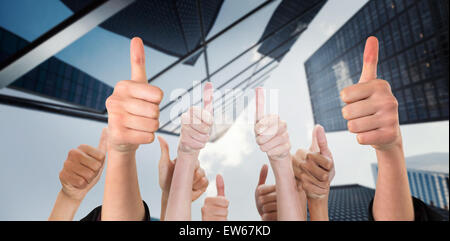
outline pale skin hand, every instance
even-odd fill
[[[301,205],[300,197],[297,188],[293,171],[290,150],[291,146],[287,132],[287,127],[286,123],[280,120],[278,116],[274,115],[264,115],[264,89],[260,88],[256,88],[256,116],[255,131],[256,141],[262,151],[266,153],[270,161],[275,176],[276,184],[278,220],[283,221],[296,220],[301,221],[305,220],[303,207]]]
[[[277,221],[277,217],[278,215],[277,210],[277,206],[276,185],[271,185],[265,184],[267,179],[268,171],[268,166],[264,165],[261,170],[258,185],[255,191],[255,199],[256,205],[258,212],[261,217],[262,221]]]
[[[193,185],[194,174],[198,160],[199,153],[204,147],[209,140],[209,136],[213,122],[213,109],[212,105],[213,97],[213,85],[209,82],[205,84],[203,92],[203,100],[204,108],[193,107],[187,112],[182,115],[181,120],[182,124],[180,137],[177,154],[178,155],[172,180],[167,207],[166,216],[165,220],[175,220],[182,221],[191,220],[191,205],[192,195],[191,193]]]
[[[294,171],[299,189],[305,191],[308,201],[308,209],[309,207],[311,221],[328,221],[328,200],[330,188],[330,184],[335,175],[334,161],[330,150],[329,150],[326,137],[325,132],[322,126],[318,125],[313,130],[312,146],[307,150],[299,149],[297,152],[293,161]]]
[[[341,111],[345,119],[348,120],[348,128],[350,132],[357,134],[357,139],[360,144],[365,145],[371,145],[376,151],[378,162],[378,178],[376,192],[372,211],[374,216],[375,220],[414,220],[414,212],[411,195],[409,187],[398,116],[398,103],[391,91],[390,85],[384,80],[377,79],[378,50],[379,52],[378,40],[374,37],[370,37],[367,41],[365,49],[363,69],[359,83],[345,88],[341,93],[341,100],[347,104]]]
[[[62,170],[59,175],[60,181],[62,185],[62,189],[59,193],[52,211],[49,217],[48,221],[70,221],[72,220],[79,206],[86,195],[98,181],[101,175],[104,165],[106,153],[107,129],[105,128],[102,132],[98,148],[96,148],[86,145],[81,145],[76,149],[72,149],[69,153]]]
[[[216,197],[207,197],[201,210],[202,214],[202,221],[227,221],[229,202],[225,196],[225,188],[223,178],[221,175],[217,175],[216,179],[217,195]]]
[[[169,148],[167,143],[163,137],[157,136],[159,141],[161,150],[161,156],[158,167],[159,171],[159,184],[162,191],[161,206],[161,211],[160,220],[164,221],[166,213],[168,199],[174,170],[176,163],[176,159],[172,160],[170,158]],[[192,202],[198,199],[206,190],[209,184],[209,182],[207,178],[204,170],[199,166],[199,162],[197,161],[194,177],[192,189]]]
[[[135,155],[138,145],[152,143],[155,136],[154,132],[159,128],[159,104],[163,97],[163,92],[157,87],[148,84],[146,75],[144,46],[140,38],[132,38],[130,46],[131,80],[125,80],[121,81],[115,86],[113,94],[107,99],[106,104],[108,115],[108,128],[109,132],[108,145],[108,163],[106,173],[105,186],[102,213],[102,220],[122,220],[139,221],[144,219],[145,215],[145,211],[139,189],[136,165]]]

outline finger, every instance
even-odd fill
[[[153,119],[134,115],[126,115],[122,117],[122,124],[126,127],[133,130],[152,133],[159,129],[159,122],[157,119]]]
[[[123,104],[122,108],[127,112],[133,115],[149,118],[154,119],[158,119],[160,115],[160,112],[159,107],[157,103],[153,103],[148,101],[136,98],[127,98],[126,102],[121,103]]]
[[[321,154],[330,159],[331,161],[332,157],[332,154],[328,146],[325,130],[321,125],[317,125],[316,132],[317,143]],[[329,170],[328,168],[327,170]]]
[[[398,131],[397,130],[387,129],[379,129],[375,130],[357,134],[357,138],[359,144],[364,145],[380,145],[387,142],[392,141],[392,139],[399,135],[398,133],[394,133]]]
[[[265,221],[275,221],[279,220],[277,218],[277,212],[272,212],[270,213],[264,213],[262,216],[262,220]]]
[[[217,195],[220,196],[224,197],[225,195],[225,190],[223,177],[219,174],[216,177],[216,183],[217,191]]]
[[[257,122],[263,118],[265,110],[265,104],[264,89],[261,87],[259,87],[255,89],[256,99],[256,122]]]
[[[83,144],[78,147],[79,151],[80,150],[83,157],[88,157],[92,158],[101,163],[103,162],[105,157],[105,153],[96,148],[92,147],[88,145]]]
[[[371,99],[365,99],[367,100],[363,100],[353,103],[349,104],[342,108],[342,114],[345,120],[351,120],[375,114],[377,110],[377,105],[373,103]]]
[[[307,156],[307,161],[309,161],[313,162],[319,166],[321,168],[327,171],[328,172],[332,170],[334,166],[333,161],[325,156],[325,155],[318,153],[308,153]],[[326,179],[325,177],[324,179]]]
[[[135,81],[142,82],[147,82],[146,72],[145,67],[145,57],[144,46],[142,41],[139,37],[135,37],[131,40],[130,47],[130,51],[131,73],[131,79]]]
[[[361,77],[359,82],[362,83],[367,82],[371,80],[373,80],[377,78],[377,70],[379,46],[378,39],[375,37],[369,37],[367,40],[364,53],[363,67]]]
[[[60,178],[62,183],[70,185],[76,188],[80,188],[80,189],[84,188],[88,184],[86,180],[82,177],[73,172],[64,170],[60,173]]]
[[[312,137],[312,142],[309,150],[312,152],[318,152],[320,151],[319,148],[317,141],[317,133],[318,125],[316,125],[313,130]]]
[[[376,115],[372,115],[370,116],[364,117],[352,120],[347,122],[348,130],[352,133],[362,133],[370,131],[375,130],[383,126],[383,121]]]
[[[268,172],[268,165],[264,164],[262,168],[261,168],[258,184],[258,186],[265,184],[267,178]]]
[[[267,116],[267,118],[264,118],[258,122],[255,126],[255,132],[257,136],[256,139],[257,144],[261,146],[267,143],[273,139],[274,137],[283,133],[286,132],[287,128],[287,123],[284,121],[279,120],[279,116]]]
[[[204,178],[201,178],[193,184],[193,190],[201,190],[208,186],[209,182],[207,178],[203,177]]]
[[[69,163],[66,163],[67,169],[81,177],[89,184],[96,175],[94,171],[89,168],[85,166],[80,163],[71,162],[67,162]]]
[[[90,169],[94,172],[96,172],[103,167],[104,159],[97,159],[91,156],[86,153],[86,148],[81,146],[80,145],[78,153],[72,154],[72,160],[77,161],[82,165]]]
[[[110,134],[114,136],[115,135],[122,137],[123,141],[126,143],[137,145],[144,144],[148,144],[153,142],[155,137],[154,133],[146,132],[139,131],[127,128],[120,128],[117,130],[113,131],[112,130]]]
[[[213,92],[214,92],[212,83],[210,82],[206,82],[204,87],[203,94],[203,99],[204,109],[210,113],[213,114]]]
[[[274,185],[267,185],[266,184],[259,186],[257,189],[257,190],[260,196],[265,195],[269,193],[276,192],[276,186]]]
[[[340,96],[343,102],[347,103],[348,104],[367,99],[368,98],[373,94],[375,90],[373,85],[366,83],[357,83],[359,84],[352,85],[345,88],[341,91]]]
[[[261,151],[263,152],[267,152],[273,149],[278,146],[283,144],[289,142],[289,136],[287,132],[282,133],[284,134],[278,135],[273,138],[268,142],[263,145],[260,146]]]
[[[201,167],[197,167],[194,175],[194,183],[199,181],[203,178],[206,177],[206,173],[205,172]]]
[[[259,197],[260,199],[260,203],[263,205],[271,202],[275,202],[276,204],[277,198],[276,192],[273,192]]]
[[[229,204],[229,202],[226,198],[222,196],[217,196],[219,197],[209,197],[205,198],[205,202],[204,200],[205,206],[216,206],[226,208],[228,208]]]
[[[170,156],[169,149],[168,145],[166,141],[162,136],[159,136],[157,137],[160,144],[161,154],[160,162],[170,162]]]
[[[100,139],[98,146],[98,148],[101,152],[106,153],[107,151],[107,144],[108,130],[107,128],[103,128],[102,131]]]
[[[323,169],[319,163],[320,163],[328,167],[329,167],[327,158],[318,153],[309,153],[307,157],[307,161],[300,164],[302,170],[304,170],[314,177],[316,179],[321,182],[325,182],[328,181],[329,175],[329,171],[324,168]]]
[[[275,202],[271,202],[273,203],[269,203],[265,205],[263,205],[263,211],[264,213],[268,213],[277,211],[277,203]]]
[[[159,105],[163,97],[163,93],[161,89],[155,86],[150,85],[146,83],[138,82],[131,80],[123,80],[118,83],[114,88],[114,94],[118,96],[127,97],[131,96],[131,97],[143,100],[149,102],[154,103]]]
[[[298,149],[294,157],[294,159],[299,161],[304,160],[306,160],[306,156],[309,151],[308,151],[304,149]]]

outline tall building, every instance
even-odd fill
[[[173,56],[182,57],[199,46],[202,40],[202,35],[207,35],[211,29],[216,19],[224,0],[202,0],[197,3],[197,1],[187,0],[154,0],[150,1],[138,1],[128,7],[101,24],[102,28],[131,39],[135,36],[140,36],[146,45]],[[75,12],[80,11],[86,4],[85,2],[76,0],[62,0],[62,2]],[[198,54],[183,63],[194,65],[201,54]],[[202,16],[202,21],[198,14],[201,10]]]
[[[53,41],[66,44],[57,54],[64,57],[65,63],[73,68],[65,67],[66,71],[78,69],[77,82],[82,72],[89,76],[101,76],[98,80],[113,86],[120,80],[117,76],[129,72],[129,58],[128,47],[130,38],[137,36],[141,37],[150,55],[148,61],[150,68],[148,73],[149,83],[163,89],[165,96],[160,105],[160,128],[158,132],[177,136],[181,132],[180,117],[190,106],[201,104],[201,96],[194,93],[197,87],[201,90],[201,86],[206,82],[212,82],[217,93],[223,94],[214,100],[214,116],[222,116],[226,123],[214,125],[211,140],[216,140],[225,134],[246,106],[239,103],[249,103],[248,98],[254,97],[242,93],[264,83],[270,76],[326,2],[326,0],[301,1],[297,0],[257,0],[253,1],[213,0],[172,0],[136,1],[132,0],[110,1],[88,1],[54,0],[43,3],[18,1],[0,2],[0,9],[4,11],[11,10],[30,13],[20,18],[16,15],[0,14],[0,26],[28,42],[12,48],[5,41],[3,49],[12,49],[0,64],[0,76],[27,76],[31,83],[36,83],[35,71],[27,71],[22,68],[14,68],[24,62],[37,64],[36,70],[44,70],[57,64],[61,65],[54,56],[34,56],[32,51],[50,52],[46,43]],[[62,75],[53,74],[45,76],[44,71],[39,77],[45,82],[46,90],[52,97],[61,95],[63,89],[57,89],[64,84],[68,84],[64,76],[71,76],[69,72]],[[0,103],[25,108],[34,103],[34,99],[20,99],[3,96],[0,88]],[[0,79],[0,86],[15,88],[18,83],[23,86],[21,80]],[[74,115],[64,107],[58,106],[45,110],[58,114]],[[76,117],[107,121],[107,112],[102,115],[93,117],[76,115]],[[85,27],[85,19],[89,20],[90,30],[80,36],[76,35]],[[189,103],[176,109],[184,99],[190,99]],[[173,91],[184,90],[177,96],[171,99]],[[59,39],[62,32],[67,32],[64,39]],[[231,94],[235,90],[243,90],[238,94]],[[113,89],[109,89],[101,93],[110,93]],[[39,110],[40,106],[33,106],[35,110]],[[90,98],[82,97],[80,102]],[[104,103],[103,95],[99,100]]]
[[[305,66],[314,118],[315,122],[324,126],[327,131],[339,131],[347,129],[347,122],[342,118],[341,110],[344,104],[339,98],[339,94],[342,89],[358,82],[362,67],[362,61],[365,41],[368,36],[377,36],[380,41],[380,50],[378,70],[379,77],[388,81],[399,103],[399,115],[401,124],[406,124],[445,120],[449,119],[448,89],[449,77],[448,67],[449,63],[449,43],[448,24],[449,4],[448,0],[371,0],[363,7],[318,50],[306,61]]]
[[[370,202],[374,197],[375,193],[374,189],[369,188],[356,184],[349,184],[351,185],[331,186],[330,189],[329,200],[328,204],[329,208],[329,217],[330,221],[369,221],[369,206]],[[431,209],[440,214],[443,220],[449,221],[449,215],[448,210],[444,210],[439,208],[430,207]]]
[[[412,195],[420,199],[429,205],[435,207],[449,211],[449,153],[432,153],[430,154],[415,156],[406,158],[406,163],[410,188]],[[377,178],[378,168],[377,164],[373,164],[372,169],[375,181],[376,182]]]
[[[60,101],[69,104],[82,107],[87,110],[102,113],[106,112],[105,102],[107,97],[112,94],[113,88],[88,74],[55,57],[51,57],[40,65],[13,82],[9,87],[13,89]],[[10,53],[18,51],[29,43],[29,42],[1,27],[0,28],[0,62],[4,61]]]

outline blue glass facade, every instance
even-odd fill
[[[315,122],[324,126],[327,131],[339,131],[347,129],[347,124],[340,113],[344,103],[340,101],[339,94],[342,89],[358,82],[362,67],[362,59],[365,41],[368,36],[377,36],[380,41],[380,52],[378,69],[379,77],[388,81],[399,103],[399,115],[401,124],[406,124],[445,120],[449,119],[448,90],[449,77],[448,68],[449,47],[448,36],[448,0],[371,0],[360,10],[316,52],[305,62],[305,67]]]
[[[113,91],[112,87],[96,79],[84,72],[62,61],[55,57],[52,57],[12,83],[7,87],[30,93],[60,101],[70,104],[83,107],[90,110],[103,113],[106,111],[105,103],[106,99]],[[9,55],[18,51],[29,43],[20,37],[0,27],[0,62],[5,60]]]

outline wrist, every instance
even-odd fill
[[[308,199],[308,206],[310,214],[310,217],[311,221],[327,221],[329,220],[328,213],[328,195],[325,196],[327,197],[317,199],[309,198]]]
[[[404,164],[404,155],[403,146],[401,141],[399,141],[388,148],[376,149],[376,153],[378,161],[379,167],[380,165],[382,166],[386,165],[391,166],[396,166],[399,164]]]
[[[137,150],[127,152],[119,151],[113,148],[112,148],[108,150],[109,161],[110,160],[116,160],[112,162],[108,162],[108,165],[113,165],[125,163],[128,163],[132,161],[135,161],[136,151]]]
[[[69,193],[63,188],[60,189],[59,195],[62,200],[64,200],[64,203],[76,205],[80,205],[86,194],[82,194],[78,196],[72,195]]]

